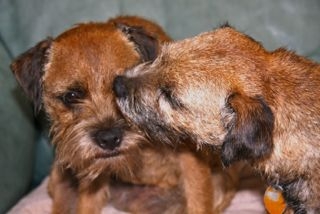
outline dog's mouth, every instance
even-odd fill
[[[93,157],[96,159],[105,159],[109,158],[116,157],[122,154],[121,150],[117,149],[113,150],[108,150],[101,152],[100,152]]]

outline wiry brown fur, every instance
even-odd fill
[[[221,148],[221,156],[224,164],[228,165],[238,160],[248,160],[257,170],[263,174],[272,185],[280,185],[283,189],[283,193],[288,205],[297,213],[320,213],[320,103],[319,99],[320,85],[320,65],[283,48],[270,52],[264,49],[260,43],[228,26],[224,26],[211,32],[204,33],[192,38],[174,42],[163,47],[161,54],[153,63],[143,64],[127,71],[125,76],[118,76],[114,82],[114,88],[118,98],[117,102],[121,110],[131,122],[135,123],[153,139],[157,141],[161,140],[172,144],[184,138],[188,138],[199,145],[210,144]]]
[[[56,149],[56,157],[51,173],[49,185],[49,191],[53,199],[53,213],[100,213],[107,200],[112,198],[110,187],[111,178],[132,184],[139,185],[134,188],[134,193],[130,195],[123,201],[117,202],[117,198],[112,199],[119,207],[135,213],[209,213],[216,212],[229,203],[234,192],[234,187],[224,191],[224,184],[218,185],[215,191],[220,193],[217,197],[225,199],[213,204],[213,196],[211,170],[206,155],[199,152],[190,152],[190,149],[180,147],[175,151],[163,146],[152,146],[137,130],[126,123],[117,109],[112,90],[112,82],[115,76],[120,74],[126,69],[141,62],[152,60],[157,54],[159,44],[170,40],[158,25],[138,17],[129,16],[112,19],[105,23],[95,23],[81,24],[63,33],[55,39],[48,39],[41,42],[16,59],[12,65],[12,69],[19,83],[34,102],[36,110],[40,109],[42,104],[51,122],[51,134],[52,142]],[[119,138],[112,142],[122,143],[111,148],[104,144],[108,148],[102,148],[99,141],[101,133],[111,132]],[[235,187],[236,180],[232,180],[225,185]],[[217,172],[217,176],[229,175],[227,173]]]

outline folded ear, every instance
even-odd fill
[[[157,57],[157,55],[159,47],[159,43],[157,39],[151,35],[141,27],[137,26],[129,26],[125,24],[121,23],[116,23],[116,25],[127,37],[130,41],[134,43],[137,51],[140,55],[142,59],[143,62],[152,61]]]
[[[44,69],[44,65],[46,64],[47,60],[48,50],[51,45],[52,39],[49,38],[40,42],[35,46],[31,48],[24,53],[17,57],[11,64],[11,69],[20,85],[29,98],[33,101],[34,105],[34,109],[36,113],[40,110],[42,101],[41,97],[42,95],[42,77]]]
[[[251,160],[263,158],[269,155],[273,148],[273,140],[274,116],[271,109],[261,97],[250,97],[235,93],[228,97],[226,103],[227,117],[230,118],[226,125],[228,131],[222,146],[221,156],[223,164],[226,166],[230,165],[232,162],[240,160]]]

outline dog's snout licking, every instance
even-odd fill
[[[94,132],[93,137],[95,141],[96,144],[101,148],[105,150],[113,150],[120,146],[121,144],[122,139],[123,135],[123,131],[121,129],[117,128],[110,128],[112,129],[100,130]]]
[[[122,76],[118,76],[114,79],[113,86],[113,91],[114,91],[117,98],[126,98],[129,94],[129,89],[127,84],[127,80],[126,77]]]

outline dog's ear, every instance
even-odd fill
[[[226,98],[226,107],[228,122],[225,124],[228,131],[223,142],[221,154],[222,161],[225,166],[229,166],[232,162],[240,160],[254,160],[266,157],[270,154],[273,148],[273,141],[274,117],[271,109],[261,97],[254,97],[254,98],[235,93]]]
[[[34,105],[34,109],[37,114],[41,108],[42,98],[41,100],[42,92],[42,77],[44,69],[44,66],[47,62],[48,54],[48,50],[51,45],[52,40],[53,39],[49,38],[42,41],[19,56],[11,63],[11,69],[20,85],[29,98],[33,101]]]
[[[151,35],[146,31],[145,31],[143,27],[135,26],[129,26],[125,24],[121,23],[116,23],[117,28],[121,30],[127,37],[130,41],[134,43],[137,51],[140,55],[143,62],[152,61],[157,57],[159,47],[159,43],[157,39]]]

